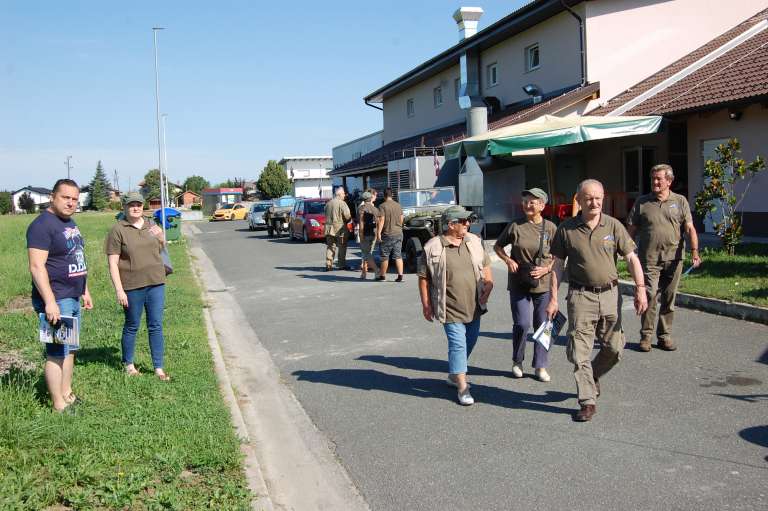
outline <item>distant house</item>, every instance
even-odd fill
[[[24,211],[19,206],[19,199],[24,193],[28,193],[35,203],[38,210],[40,210],[48,207],[50,203],[50,195],[52,194],[52,190],[43,187],[28,186],[12,192],[12,202],[13,212],[20,213]]]
[[[286,171],[288,177],[291,181],[293,185],[292,194],[296,197],[331,197],[332,194],[331,179],[328,175],[329,171],[333,168],[333,160],[331,156],[288,156],[281,159],[279,163]]]
[[[202,200],[200,195],[192,191],[188,190],[180,194],[175,197],[175,202],[177,207],[186,208],[190,208],[194,204],[201,204]]]
[[[90,185],[85,186],[81,187],[78,202],[79,210],[84,210],[88,205],[90,197]],[[121,194],[119,190],[116,190],[109,186],[109,202],[119,201],[121,198]]]

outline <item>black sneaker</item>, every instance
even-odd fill
[[[382,275],[380,275],[376,277],[376,280],[379,281],[385,281],[386,279],[386,277]]]
[[[395,280],[395,282],[403,282],[403,275],[398,275],[398,276]]]

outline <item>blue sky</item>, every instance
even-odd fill
[[[459,34],[451,15],[461,5],[481,6],[486,11],[480,22],[481,29],[528,2],[524,0],[486,0],[464,4],[437,0],[374,2],[330,0],[326,2],[189,1],[79,2],[0,0],[0,48],[0,189],[17,189],[25,185],[48,186],[66,173],[65,158],[72,155],[73,179],[86,184],[92,177],[99,159],[110,177],[117,168],[121,190],[137,183],[148,169],[157,167],[152,26],[167,27],[159,36],[161,112],[167,114],[168,172],[174,182],[196,173],[216,183],[230,177],[255,178],[268,160],[288,155],[330,154],[333,146],[381,129],[381,113],[363,104],[362,97],[456,42]]]

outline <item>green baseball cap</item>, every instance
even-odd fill
[[[142,194],[134,191],[135,192],[129,192],[123,196],[122,202],[125,206],[133,202],[138,202],[143,205],[145,201]]]
[[[467,219],[471,217],[473,213],[471,211],[467,211],[464,207],[459,205],[455,205],[448,208],[443,212],[441,218],[444,223],[449,223],[454,221],[463,219]]]
[[[522,191],[522,195],[530,195],[542,200],[546,204],[548,201],[548,194],[539,188],[533,188]]]
[[[362,199],[366,201],[369,200],[370,200],[374,197],[373,196],[369,191],[368,193],[367,191],[362,193]]]

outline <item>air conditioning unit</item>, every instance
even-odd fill
[[[497,97],[493,96],[483,97],[484,102],[487,107],[489,111],[489,115],[492,115],[501,111],[502,107],[501,102]]]

